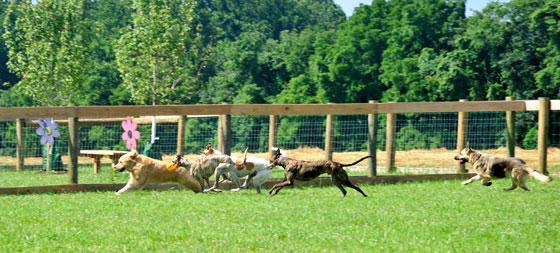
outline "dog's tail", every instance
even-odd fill
[[[245,165],[246,161],[247,153],[248,151],[248,147],[247,147],[244,153],[244,157],[243,162],[241,165]]]
[[[536,170],[535,170],[529,166],[525,166],[523,167],[526,172],[534,178],[542,182],[546,182],[545,183],[552,181],[552,178],[543,174]]]
[[[345,167],[352,166],[368,158],[372,158],[372,156],[366,156],[350,164],[341,164],[342,167]]]

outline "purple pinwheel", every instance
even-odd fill
[[[137,142],[136,140],[140,138],[140,132],[136,130],[137,126],[136,122],[132,121],[130,117],[126,117],[128,118],[124,121],[122,121],[122,127],[124,131],[121,138],[127,142],[126,146],[130,151],[133,147],[135,150],[137,146]]]
[[[56,122],[54,122],[52,118],[48,118],[44,119],[39,119],[38,123],[39,123],[40,127],[36,131],[37,134],[41,136],[40,143],[44,145],[45,144],[47,143],[52,146],[54,143],[54,138],[59,138],[60,134],[56,129],[60,125]]]

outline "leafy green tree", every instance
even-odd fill
[[[350,17],[346,23],[340,25],[336,43],[330,51],[325,57],[329,68],[328,75],[328,80],[319,80],[320,94],[326,96],[322,99],[331,102],[365,102],[372,99],[380,99],[382,91],[382,85],[379,79],[383,51],[387,48],[387,39],[388,33],[387,12],[389,12],[389,7],[387,2],[383,0],[374,0],[371,5],[363,5],[355,9],[355,13]]]
[[[537,48],[537,52],[538,52],[546,56],[542,63],[543,67],[535,73],[535,77],[538,89],[541,93],[542,96],[552,97],[556,97],[560,96],[560,11],[560,2],[553,0],[546,0],[544,4],[533,13],[532,18],[531,27],[537,32],[545,36],[543,40],[546,44]]]
[[[169,102],[168,96],[175,92],[180,92],[187,97],[193,88],[190,83],[188,70],[192,67],[187,60],[187,43],[190,39],[189,32],[193,16],[194,0],[177,1],[167,0],[150,1],[146,0],[134,0],[133,7],[135,11],[132,16],[132,24],[122,36],[115,45],[117,63],[124,83],[130,90],[133,102],[140,104],[157,104]]]
[[[84,10],[83,1],[77,0],[60,1],[54,0],[46,0],[35,3],[30,0],[12,2],[4,20],[5,33],[3,34],[8,50],[9,59],[8,64],[9,69],[22,79],[15,86],[19,91],[30,97],[40,105],[66,105],[80,101],[82,86],[88,67],[88,35],[86,21],[84,17]]]
[[[6,89],[12,86],[18,82],[18,78],[14,74],[10,72],[7,66],[8,57],[8,53],[3,39],[0,38],[0,92],[2,92],[1,90]],[[7,8],[9,7],[9,3],[4,1],[0,1],[0,20],[4,20]],[[0,25],[0,34],[3,34],[5,32],[3,26],[4,25]]]
[[[391,29],[387,38],[387,47],[383,52],[383,58],[380,68],[380,80],[387,88],[383,95],[383,101],[393,101],[397,102],[412,101],[428,101],[426,87],[418,71],[418,58],[423,49],[430,48],[437,54],[443,51],[452,49],[449,41],[457,31],[453,28],[460,26],[464,18],[465,5],[464,0],[445,1],[429,0],[407,0],[405,1],[389,1],[389,10],[387,16],[388,27]]]
[[[92,32],[91,55],[92,68],[88,71],[88,76],[84,82],[84,88],[89,91],[85,96],[84,103],[91,105],[130,104],[130,91],[121,85],[122,81],[116,60],[113,44],[120,38],[122,29],[130,25],[132,12],[132,0],[96,0],[96,1],[85,1],[85,10],[89,23],[89,28]]]

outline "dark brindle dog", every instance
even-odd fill
[[[531,191],[526,187],[526,181],[529,175],[542,182],[549,182],[553,179],[531,168],[523,159],[515,158],[510,158],[498,157],[485,154],[472,149],[468,143],[466,146],[454,159],[459,161],[459,163],[463,164],[467,162],[471,163],[477,175],[462,183],[464,186],[474,181],[482,179],[481,184],[487,186],[489,186],[493,183],[489,181],[494,178],[505,178],[506,174],[511,174],[512,182],[512,186],[503,190],[509,191],[519,187],[527,191]]]
[[[271,167],[278,165],[285,169],[285,177],[284,181],[273,186],[269,193],[272,196],[276,195],[283,187],[293,185],[295,180],[306,181],[313,179],[324,173],[331,175],[332,181],[342,192],[343,196],[346,196],[346,191],[342,186],[345,185],[358,191],[365,197],[368,197],[360,188],[352,184],[349,180],[348,173],[342,168],[357,164],[363,160],[372,157],[368,156],[364,157],[351,164],[343,164],[332,161],[302,161],[289,158],[282,156],[280,149],[277,149],[276,153],[270,159]]]

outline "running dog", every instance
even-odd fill
[[[481,185],[489,186],[492,184],[491,179],[500,178],[505,178],[507,174],[511,175],[512,181],[512,186],[502,190],[509,191],[520,187],[527,191],[531,191],[526,187],[526,182],[529,175],[542,182],[550,182],[552,178],[542,174],[539,172],[533,169],[521,159],[517,158],[511,158],[497,157],[482,153],[472,149],[468,142],[466,146],[457,156],[453,157],[461,164],[468,162],[472,164],[474,170],[476,171],[477,175],[462,183],[462,185],[466,185],[478,180],[482,180]]]
[[[230,156],[224,155],[213,155],[203,156],[195,161],[191,167],[191,172],[193,177],[198,181],[201,186],[203,186],[205,180],[209,184],[209,178],[213,175],[215,176],[214,185],[202,192],[215,191],[221,191],[217,188],[220,181],[220,177],[226,175],[231,171],[236,170],[236,166],[240,165],[244,166],[246,162],[247,149],[246,148],[244,158],[240,164],[236,164],[236,163]],[[191,163],[185,157],[180,160],[180,167],[188,166],[186,165]],[[179,156],[174,159],[179,161]]]
[[[213,149],[212,145],[213,144],[209,142],[206,147],[203,153],[205,153],[203,154],[207,156],[210,155],[223,155],[223,153],[217,150]]]
[[[350,164],[343,164],[329,160],[319,161],[304,161],[288,158],[283,156],[279,148],[271,157],[270,162],[270,167],[274,167],[278,165],[284,168],[285,172],[285,177],[284,181],[273,186],[268,195],[274,196],[284,187],[293,185],[295,180],[306,181],[313,179],[324,173],[331,175],[332,182],[342,191],[343,197],[347,193],[343,186],[344,185],[354,189],[359,192],[365,197],[368,197],[360,188],[352,184],[349,180],[348,173],[342,168],[357,164],[363,160],[372,157],[370,156],[366,156]]]
[[[117,164],[112,167],[119,172],[129,171],[130,175],[130,179],[126,185],[115,194],[119,195],[134,190],[141,189],[146,185],[150,183],[172,182],[176,182],[188,189],[190,189],[197,193],[202,191],[200,183],[190,174],[188,165],[185,166],[172,171],[167,169],[167,163],[147,157],[143,155],[139,155],[135,149],[120,158]]]
[[[270,177],[272,173],[271,169],[270,164],[267,160],[262,158],[249,156],[246,160],[245,164],[242,164],[242,160],[235,157],[231,157],[236,163],[236,169],[228,172],[227,174],[227,178],[235,183],[239,187],[231,191],[237,191],[248,188],[248,183],[253,179],[253,184],[258,194],[262,193],[261,192],[261,185]],[[244,183],[240,187],[240,178],[244,177],[247,176]]]

